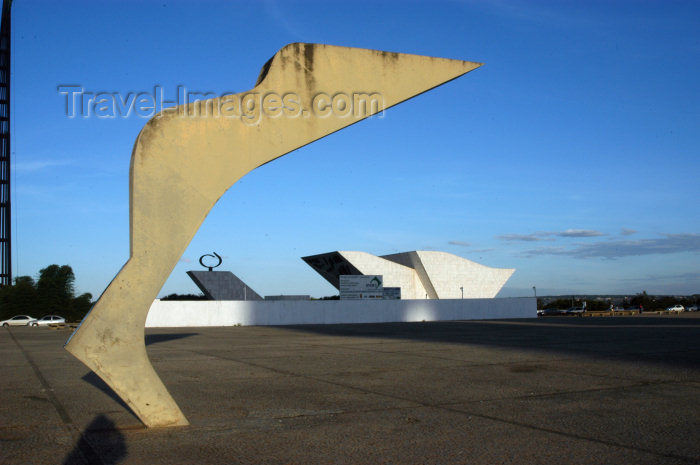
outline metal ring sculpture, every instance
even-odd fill
[[[203,255],[199,258],[199,262],[203,267],[208,268],[208,271],[213,271],[213,268],[220,266],[222,262],[222,258],[215,252],[214,251],[212,256],[212,254],[207,254]],[[204,257],[210,257],[218,259],[218,263],[217,264],[212,266],[206,265],[203,261]]]

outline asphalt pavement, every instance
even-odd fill
[[[166,429],[146,429],[106,385],[62,348],[70,331],[45,328],[0,328],[0,464],[169,464],[700,464],[700,313],[675,316],[640,316],[605,318],[548,317],[541,319],[314,326],[147,329],[146,345],[154,367],[189,420],[192,426]]]

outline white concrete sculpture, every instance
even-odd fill
[[[150,306],[198,229],[218,199],[240,178],[257,167],[477,68],[479,63],[317,44],[294,43],[282,48],[264,65],[253,90],[166,109],[149,121],[138,136],[132,152],[130,175],[130,258],[95,304],[66,345],[66,349],[101,377],[129,406],[147,426],[172,426],[189,424],[151,365],[144,344],[144,326]]]
[[[505,269],[488,267],[452,254],[436,251],[416,251],[387,255],[379,257],[364,252],[350,251],[337,251],[302,258],[335,287],[339,289],[339,275],[345,274],[384,275],[384,287],[401,287],[401,299],[426,299],[494,298],[516,269]]]

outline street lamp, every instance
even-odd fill
[[[463,291],[463,286],[460,286],[461,293],[461,297],[463,300],[464,296]]]
[[[536,286],[531,287],[533,288],[535,298],[537,298],[536,287]]]

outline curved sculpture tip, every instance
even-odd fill
[[[480,63],[318,44],[293,43],[282,48],[262,68],[255,87],[249,91],[167,109],[149,121],[138,136],[132,153],[130,176],[130,258],[93,307],[66,345],[66,349],[101,377],[129,406],[147,426],[187,425],[186,419],[152,367],[144,346],[144,327],[150,306],[208,213],[220,197],[242,176],[259,166],[477,68]]]

